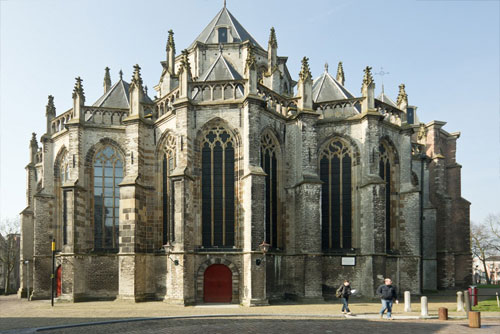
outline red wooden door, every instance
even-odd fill
[[[58,266],[57,270],[56,271],[56,297],[60,296],[62,291],[62,266]]]
[[[204,302],[209,303],[230,303],[232,299],[232,275],[231,271],[227,266],[220,264],[213,264],[206,269],[204,275]]]

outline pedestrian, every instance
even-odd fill
[[[345,314],[351,314],[348,304],[349,297],[352,293],[350,283],[348,280],[344,280],[343,284],[337,289],[336,294],[338,298],[340,298],[343,305],[342,308],[342,313]]]
[[[379,286],[376,291],[377,295],[381,298],[382,306],[380,313],[380,318],[383,318],[383,314],[387,309],[387,319],[392,320],[392,307],[394,300],[398,305],[397,293],[396,288],[392,284],[392,280],[389,278],[385,278],[384,284]]]

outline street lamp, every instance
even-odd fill
[[[259,266],[265,259],[266,253],[268,252],[270,245],[264,241],[259,245],[259,248],[263,255],[261,258],[257,258],[256,261],[256,265]]]
[[[175,266],[178,266],[179,264],[179,262],[176,258],[175,260],[170,257],[170,254],[174,247],[170,241],[167,242],[167,243],[162,246],[164,250],[164,251],[167,255],[168,259],[169,259],[173,262]]]

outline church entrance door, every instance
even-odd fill
[[[232,299],[232,273],[230,269],[226,266],[222,264],[213,264],[206,269],[204,273],[204,302],[209,303],[230,303]]]

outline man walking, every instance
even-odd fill
[[[392,306],[394,300],[398,304],[396,288],[392,286],[392,280],[389,278],[385,278],[384,282],[385,284],[379,286],[376,291],[377,295],[381,298],[382,306],[380,313],[380,318],[383,318],[383,315],[386,309],[387,311],[387,319],[392,319]]]

